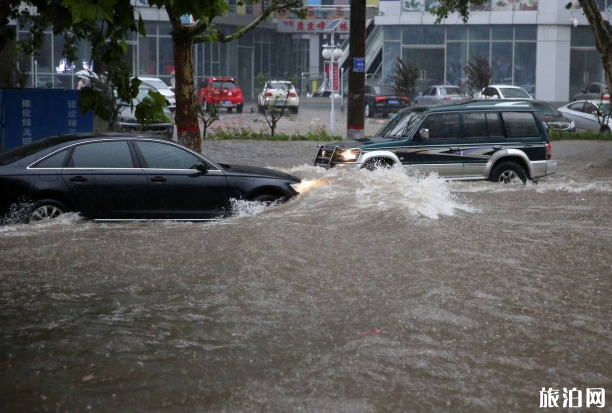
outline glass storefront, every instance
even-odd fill
[[[589,83],[594,82],[605,82],[605,79],[600,54],[595,47],[595,39],[591,28],[587,26],[576,27],[571,29],[570,70],[570,99]]]
[[[481,5],[476,6],[474,5],[470,7],[470,11],[521,11],[536,11],[538,8],[538,0],[489,0]],[[429,11],[431,7],[439,4],[439,0],[403,0],[402,9],[405,12],[418,12]]]
[[[484,57],[489,61],[492,71],[492,83],[512,84],[521,86],[535,92],[537,33],[537,26],[525,25],[458,25],[454,26],[432,25],[412,25],[408,26],[384,26],[383,73],[385,83],[389,83],[389,76],[394,72],[396,56],[401,55],[402,60],[417,65],[420,75],[419,86],[425,88],[432,84],[448,84],[462,86],[466,83],[465,67],[467,63],[476,57]]]
[[[295,40],[291,34],[278,33],[268,30],[256,29],[236,41],[227,43],[213,43],[195,44],[194,49],[194,73],[196,85],[206,76],[219,76],[236,77],[246,95],[250,96],[255,84],[254,79],[259,72],[268,77],[279,77],[297,75],[309,70],[309,40],[299,38]],[[100,71],[101,62],[91,62],[90,49],[87,42],[82,41],[78,50],[78,62],[69,62],[62,56],[64,39],[49,32],[45,34],[43,46],[32,58],[30,81],[28,87],[56,88],[75,89],[80,79],[73,74],[90,66],[96,72]],[[172,41],[170,35],[171,27],[169,22],[146,21],[145,24],[146,36],[133,36],[127,39],[127,51],[125,58],[134,75],[158,77],[170,85],[171,75],[175,71]],[[225,33],[232,33],[236,27],[217,25],[218,29]],[[30,34],[25,31],[18,31],[18,40],[26,39]]]

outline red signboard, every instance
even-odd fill
[[[339,67],[337,62],[334,62],[334,69],[330,74],[330,61],[324,61],[324,73],[325,91],[331,91],[330,85],[333,84],[333,92],[339,92]]]

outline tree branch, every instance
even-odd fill
[[[275,11],[286,9],[298,8],[303,6],[303,0],[293,0],[289,1],[285,0],[273,0],[267,9],[263,10],[259,16],[252,22],[229,36],[225,36],[217,31],[217,41],[224,43],[233,41],[241,37],[258,26],[258,25],[264,21]],[[208,41],[203,37],[195,37],[195,43],[199,43]]]

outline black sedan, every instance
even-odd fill
[[[384,116],[386,116],[390,113],[395,113],[408,106],[409,106],[409,99],[398,95],[392,87],[379,85],[380,86],[373,86],[367,85],[364,87],[365,109],[365,116],[372,118],[375,114],[380,113]]]
[[[268,203],[287,200],[301,192],[301,180],[297,177],[269,169],[219,164],[177,143],[144,135],[100,134],[83,134],[48,138],[10,151],[0,155],[0,214],[21,215],[25,221],[52,218],[68,211],[77,212],[87,218],[103,221],[146,220],[208,220],[231,215],[231,199],[243,199]]]

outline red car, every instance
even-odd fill
[[[242,114],[244,101],[242,93],[234,78],[222,77],[205,78],[201,84],[197,94],[198,103],[206,109],[210,105],[216,105],[222,108],[226,108],[231,113],[235,107],[237,112]]]

